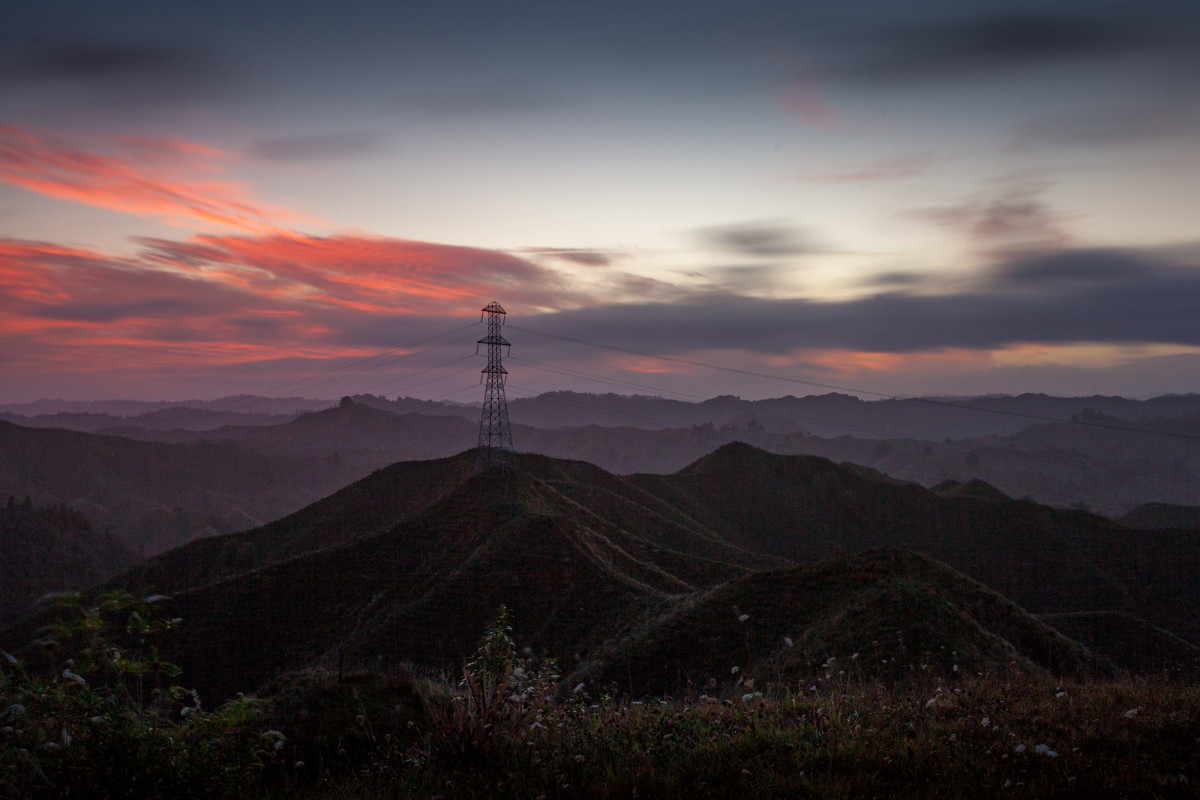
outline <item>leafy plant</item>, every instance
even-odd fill
[[[112,592],[84,605],[77,594],[58,598],[58,621],[32,646],[27,663],[5,652],[0,674],[0,796],[17,798],[64,797],[231,797],[244,795],[249,784],[269,773],[280,773],[287,739],[278,731],[259,731],[257,701],[242,698],[214,712],[204,712],[197,694],[172,683],[180,668],[161,659],[155,640],[180,622],[156,615],[156,597],[137,598],[125,592]]]
[[[430,735],[427,750],[428,757],[476,760],[486,757],[495,747],[497,740],[517,735],[551,704],[559,676],[554,661],[548,660],[538,665],[531,659],[520,659],[512,633],[510,611],[502,604],[479,642],[477,650],[465,663],[460,680],[454,690],[428,694],[426,701],[426,710],[430,720]]]

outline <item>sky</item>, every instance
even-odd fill
[[[362,392],[473,402],[481,397],[480,308],[495,299],[507,309],[509,398],[557,389],[704,398],[725,394],[752,398],[845,391],[865,397],[1005,393],[1156,395],[1200,391],[1200,11],[1195,2],[947,2],[943,0],[816,2],[413,2],[16,2],[7,5],[0,35],[0,403],[55,398],[209,399],[238,393],[331,397]]]

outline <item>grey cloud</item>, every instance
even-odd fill
[[[342,132],[282,137],[259,140],[250,146],[249,153],[252,157],[271,162],[303,162],[350,158],[367,155],[377,151],[380,146],[379,138],[371,133],[359,131]]]
[[[878,30],[869,36],[857,60],[846,64],[848,74],[883,82],[956,80],[984,73],[1085,59],[1109,59],[1137,55],[1160,56],[1185,53],[1190,46],[1185,30],[1196,25],[1195,13],[1179,12],[1168,16],[1165,7],[1150,3],[1146,6],[1087,6],[1072,13],[1036,11],[1006,11],[899,25]]]
[[[548,256],[583,266],[598,267],[606,267],[612,265],[615,256],[605,251],[586,249],[534,248],[525,248],[521,252],[537,255]]]
[[[892,271],[877,274],[869,277],[863,284],[866,286],[897,289],[895,288],[920,286],[930,282],[930,276],[915,272],[899,271]]]
[[[811,233],[802,228],[779,221],[764,220],[698,228],[697,233],[702,242],[711,247],[724,251],[748,256],[767,257],[777,257],[816,252],[821,250]]]
[[[1135,103],[1096,110],[1092,113],[1042,119],[1028,123],[1019,131],[1011,145],[1011,149],[1021,150],[1042,146],[1100,146],[1130,144],[1164,140],[1193,138],[1200,133],[1200,110],[1194,101],[1184,97],[1172,97],[1150,103]]]
[[[991,284],[997,288],[1025,288],[1048,289],[1064,284],[1099,284],[1136,283],[1148,274],[1147,263],[1132,254],[1111,250],[1075,250],[1033,256],[1003,263],[992,274]]]
[[[698,295],[680,302],[612,305],[563,312],[529,320],[529,328],[612,345],[671,354],[719,346],[765,353],[782,353],[795,348],[830,348],[901,353],[946,348],[992,348],[1021,343],[1169,343],[1200,347],[1200,328],[1195,322],[1200,303],[1200,263],[1186,268],[1134,251],[1066,251],[1057,255],[1015,260],[996,266],[994,283],[968,291],[937,295],[895,291],[846,302],[819,302],[802,299],[757,299],[727,294]],[[1043,291],[1026,290],[1036,283]]]
[[[13,46],[0,62],[0,83],[13,89],[22,86],[41,91],[65,91],[81,101],[131,107],[188,102],[231,93],[236,84],[229,79],[227,59],[184,42],[101,42],[77,40],[65,41],[48,40]]]

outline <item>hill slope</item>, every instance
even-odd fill
[[[943,497],[922,487],[893,480],[875,472],[814,457],[773,455],[743,444],[731,444],[671,476],[633,475],[629,480],[695,518],[735,545],[801,562],[883,546],[908,547],[945,563],[1009,597],[1034,613],[1108,610],[1129,612],[1194,642],[1200,642],[1200,531],[1131,531],[1108,520],[1085,512],[1059,510],[1031,503],[972,496]]]
[[[1014,669],[1045,669],[1056,674],[1083,674],[1110,671],[1111,665],[1034,618],[1007,599],[935,561],[910,552],[882,549],[791,568],[749,575],[676,601],[664,614],[621,641],[579,672],[601,682],[614,681],[632,693],[664,693],[681,684],[717,687],[793,680],[821,673],[835,681],[866,676],[900,677],[931,668],[943,675]]]

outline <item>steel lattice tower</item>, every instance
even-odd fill
[[[513,459],[513,447],[505,391],[507,370],[502,365],[502,347],[511,347],[510,343],[500,334],[507,312],[494,300],[482,309],[481,320],[487,315],[488,332],[485,338],[478,340],[478,344],[488,345],[487,364],[482,371],[486,381],[478,442],[477,464],[485,469],[493,464],[510,464]]]

